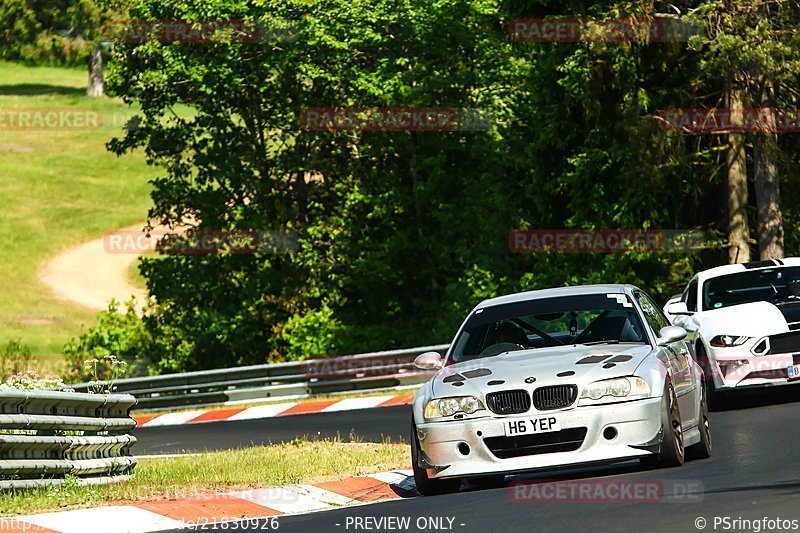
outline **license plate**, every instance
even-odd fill
[[[560,423],[557,416],[546,416],[544,417],[522,418],[518,419],[508,420],[504,422],[506,437],[514,436],[560,431]]]
[[[787,367],[787,371],[788,379],[792,380],[795,379],[800,379],[800,365],[790,365]]]

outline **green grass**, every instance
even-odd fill
[[[0,514],[15,515],[82,507],[196,497],[233,491],[331,480],[408,467],[410,462],[408,445],[392,443],[345,443],[338,441],[321,441],[309,442],[298,441],[286,444],[229,451],[205,453],[197,456],[140,460],[134,479],[119,484],[95,487],[61,486],[16,493],[0,493]]]
[[[3,273],[3,289],[0,293],[0,345],[13,338],[21,338],[39,358],[56,363],[60,360],[60,350],[67,339],[95,321],[96,312],[54,298],[48,289],[39,283],[37,273],[47,259],[70,247],[101,236],[108,231],[144,222],[149,204],[149,180],[157,171],[146,166],[142,153],[118,158],[105,150],[105,142],[121,132],[121,125],[135,112],[117,100],[108,98],[89,98],[84,95],[87,74],[84,69],[23,66],[0,61],[0,110],[6,114],[9,109],[93,111],[101,113],[103,125],[96,128],[75,130],[22,128],[14,130],[0,124],[0,226],[0,263]]]
[[[143,289],[146,289],[146,280],[141,274],[139,270],[139,262],[135,261],[128,267],[127,278],[129,283],[135,287]]]

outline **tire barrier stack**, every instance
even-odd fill
[[[136,397],[126,394],[97,394],[51,391],[33,391],[1,390],[0,395],[0,490],[15,489],[60,484],[72,477],[77,484],[100,484],[129,479],[137,460],[130,455],[130,449],[137,439],[127,433],[137,425],[129,413],[136,403]]]

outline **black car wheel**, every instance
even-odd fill
[[[709,412],[707,397],[707,393],[705,384],[702,385],[702,396],[700,410],[700,425],[699,429],[701,437],[700,442],[687,448],[686,453],[687,457],[694,459],[701,459],[710,458],[712,453],[712,444],[710,431]]]

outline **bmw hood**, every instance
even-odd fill
[[[588,346],[574,345],[514,351],[490,357],[486,357],[445,367],[434,378],[432,384],[434,397],[470,395],[482,397],[486,393],[517,388],[529,389],[544,385],[577,384],[580,388],[593,381],[623,376],[632,375],[638,366],[654,349],[648,345],[606,345]]]

